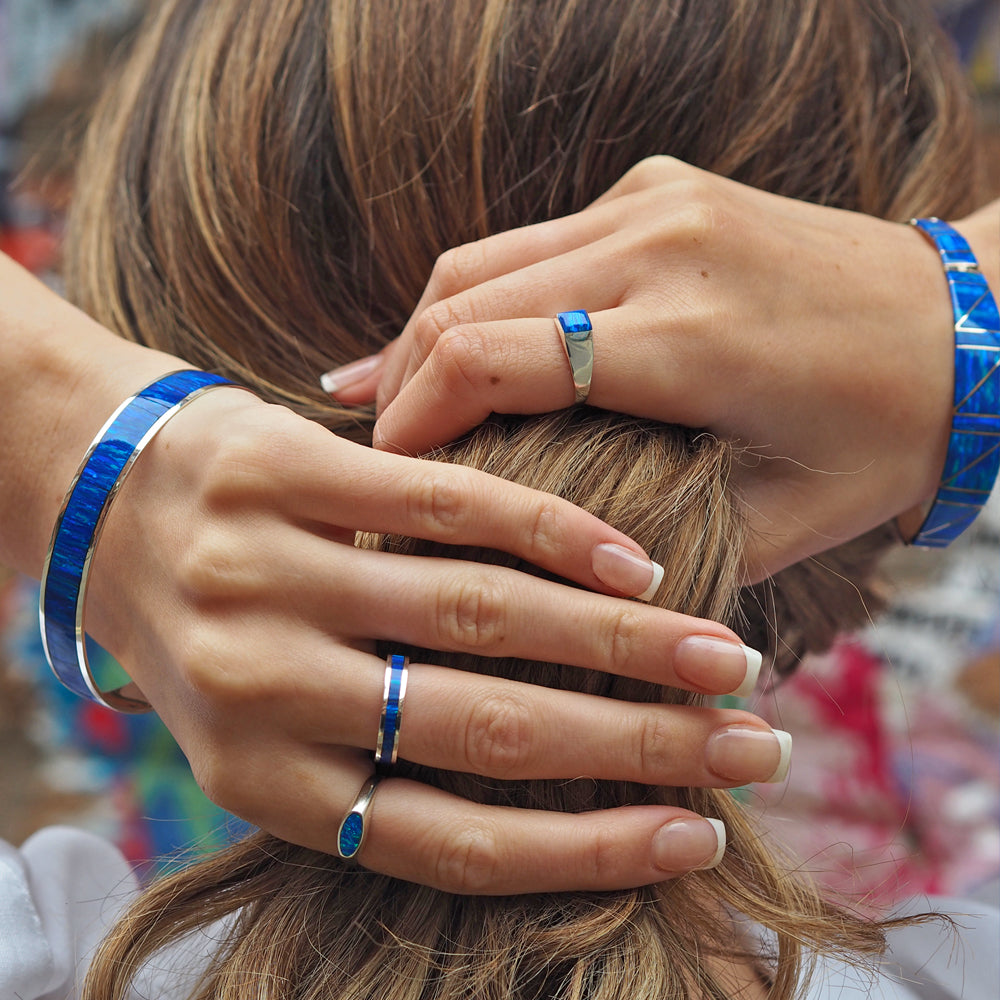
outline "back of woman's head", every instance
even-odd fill
[[[418,299],[437,256],[453,244],[582,209],[643,157],[663,152],[772,191],[898,219],[931,211],[952,216],[970,207],[971,132],[961,84],[923,8],[912,0],[779,0],[706,4],[546,0],[378,0],[167,0],[151,21],[96,120],[80,175],[68,264],[71,291],[94,315],[126,336],[221,371],[345,435],[368,439],[372,414],[340,409],[319,392],[315,373],[378,349],[399,332]],[[731,844],[720,867],[660,886],[617,893],[481,900],[403,884],[261,836],[153,891],[114,937],[92,985],[96,997],[174,934],[240,908],[231,956],[204,996],[239,996],[266,975],[277,996],[440,997],[655,997],[726,992],[699,956],[738,951],[725,910],[740,912],[777,932],[776,996],[795,989],[801,943],[877,949],[880,932],[836,913],[777,866],[725,791],[656,788],[590,780],[511,783],[402,764],[397,770],[481,801],[573,811],[661,800],[725,819]],[[733,447],[708,435],[582,408],[536,418],[496,418],[438,455],[565,496],[625,531],[668,568],[657,602],[687,613],[729,621],[785,664],[868,614],[872,558],[889,537],[882,531],[741,592],[738,579],[746,523],[728,482]],[[567,667],[432,653],[435,662],[633,700],[696,701],[695,696]],[[367,539],[398,550],[498,560],[497,553],[446,551],[405,538]]]

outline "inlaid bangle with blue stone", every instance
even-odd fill
[[[40,629],[46,657],[57,678],[74,693],[120,712],[144,712],[151,708],[146,702],[125,694],[123,688],[101,692],[92,675],[87,656],[83,620],[86,586],[92,559],[111,502],[141,451],[171,417],[194,399],[212,389],[234,385],[228,379],[201,371],[185,370],[165,375],[125,401],[111,416],[91,444],[64,501],[54,529],[43,570],[39,606]]]
[[[948,224],[936,218],[910,220],[935,246],[941,256],[953,306],[955,339],[955,372],[952,425],[944,468],[938,490],[928,510],[910,544],[927,547],[946,547],[971,524],[991,494],[1000,470],[1000,317],[995,299],[966,240]],[[909,533],[900,525],[904,538]]]

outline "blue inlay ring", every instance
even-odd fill
[[[351,808],[339,826],[337,838],[337,855],[344,860],[351,860],[357,855],[363,845],[367,831],[366,823],[368,811],[381,776],[372,775],[361,788]]]
[[[1000,317],[995,299],[966,240],[948,224],[936,218],[910,220],[939,251],[953,304],[955,343],[955,372],[952,426],[944,467],[938,490],[915,534],[899,524],[904,538],[912,534],[911,544],[926,547],[946,547],[971,524],[992,492],[1000,469]]]
[[[574,405],[586,402],[590,392],[594,364],[593,329],[589,314],[584,310],[561,312],[555,317],[557,326],[562,336],[562,344],[571,368],[575,394]]]
[[[211,389],[234,385],[228,379],[201,371],[187,370],[172,373],[160,378],[120,405],[93,440],[64,500],[54,528],[42,575],[39,608],[39,621],[45,655],[56,677],[75,694],[121,712],[145,712],[151,707],[144,701],[125,693],[125,687],[110,691],[99,691],[88,662],[83,618],[86,589],[92,558],[102,530],[107,511],[140,452],[171,417],[191,401]]]
[[[386,659],[382,708],[374,756],[376,768],[383,772],[395,763],[397,758],[399,730],[406,692],[409,658],[399,654],[390,654]]]

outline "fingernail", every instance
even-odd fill
[[[324,373],[320,378],[320,385],[327,394],[334,395],[339,391],[362,380],[381,367],[386,358],[382,353],[366,357]]]
[[[792,747],[792,736],[787,732],[779,730],[758,729],[747,726],[735,725],[717,730],[708,740],[706,755],[707,766],[715,775],[732,781],[749,782],[754,781],[772,783],[783,781],[788,773]]]
[[[737,642],[716,637],[695,635],[686,637],[679,641],[674,652],[674,672],[682,679],[699,687],[708,687],[715,691],[746,697],[754,691],[762,664],[762,656],[758,651]]]
[[[706,818],[684,818],[671,821],[660,828],[654,835],[652,849],[653,862],[656,867],[666,872],[678,872],[716,868],[724,855],[726,846],[726,830],[722,820]]]
[[[639,600],[650,601],[662,582],[664,571],[663,567],[644,556],[615,543],[602,543],[595,547],[592,554],[592,568],[595,575],[609,587],[624,594],[636,596]]]

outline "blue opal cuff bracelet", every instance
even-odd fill
[[[383,701],[374,757],[376,767],[380,772],[395,764],[397,758],[399,730],[407,683],[408,658],[399,654],[392,654],[387,657],[384,684]]]
[[[910,220],[937,249],[941,257],[953,305],[955,344],[955,372],[952,425],[944,467],[938,490],[910,544],[925,547],[945,547],[958,537],[973,521],[989,497],[1000,470],[1000,318],[996,302],[966,240],[948,224],[936,218]],[[913,533],[900,526],[904,537]]]
[[[137,713],[150,710],[147,703],[123,693],[123,689],[99,691],[88,662],[83,619],[86,586],[92,559],[109,506],[140,452],[168,420],[183,407],[205,391],[233,384],[226,379],[202,371],[186,370],[165,375],[125,401],[111,416],[93,441],[68,492],[55,525],[43,571],[39,607],[40,630],[46,657],[57,678],[74,693],[117,711]]]
[[[367,831],[367,814],[372,802],[380,777],[374,774],[363,785],[351,808],[339,826],[337,838],[337,854],[344,860],[351,860],[357,855],[363,845]]]

